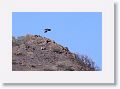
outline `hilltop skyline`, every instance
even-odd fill
[[[13,36],[17,37],[19,36],[23,36],[27,34],[34,34],[41,35],[41,36],[49,38],[64,46],[69,48],[71,52],[73,52],[88,55],[95,63],[98,67],[102,68],[102,13],[100,12],[58,12],[60,13],[56,12],[13,12],[12,15],[12,32]],[[45,28],[49,28],[53,31],[47,32],[49,33],[44,33],[44,29],[47,29]]]

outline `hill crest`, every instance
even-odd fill
[[[25,35],[27,36],[22,36],[17,38],[13,37],[12,40],[12,70],[15,71],[95,71],[96,69],[94,65],[94,62],[90,60],[89,59],[87,56],[80,56],[74,53],[70,52],[68,48],[63,46],[48,38],[40,36],[41,35]]]

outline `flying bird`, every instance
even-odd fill
[[[51,29],[47,29],[49,28],[45,29],[44,28],[44,33],[48,33],[46,32],[51,31]]]

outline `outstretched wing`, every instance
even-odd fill
[[[46,33],[48,31],[46,30],[43,32]]]
[[[51,31],[51,29],[47,29],[47,31]]]
[[[44,29],[44,33],[48,32],[46,31],[51,31],[51,29]]]

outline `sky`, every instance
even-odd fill
[[[21,36],[23,36],[27,34],[37,34],[51,39],[65,47],[68,47],[70,51],[74,53],[78,53],[82,55],[86,55],[94,61],[97,67],[98,66],[101,70],[102,68],[102,13],[100,12],[13,12],[12,15],[12,35],[16,37]],[[50,32],[44,33],[44,29],[46,28],[50,28],[51,30]]]

